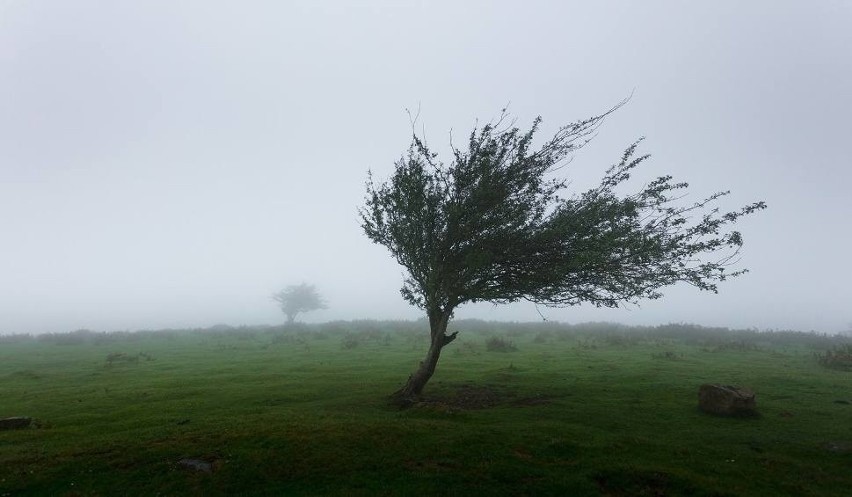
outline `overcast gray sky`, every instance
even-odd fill
[[[607,120],[596,139],[563,172],[578,190],[592,185],[636,137],[647,136],[641,149],[654,155],[635,175],[647,179],[666,173],[691,183],[689,202],[718,190],[732,189],[723,208],[765,199],[770,208],[737,224],[745,239],[741,265],[752,272],[725,284],[717,296],[685,286],[667,289],[665,298],[627,309],[599,310],[589,306],[540,311],[550,319],[565,321],[609,320],[632,324],[683,322],[723,326],[837,331],[852,328],[851,165],[848,152],[852,99],[852,1],[610,2],[388,2],[32,1],[0,0],[0,333],[62,331],[84,327],[99,330],[277,323],[284,317],[268,296],[288,284],[311,281],[328,299],[330,308],[307,316],[308,320],[421,317],[398,296],[403,272],[382,246],[372,245],[361,232],[357,215],[368,167],[385,179],[410,141],[408,108],[418,108],[430,144],[444,148],[451,130],[463,137],[477,120],[492,119],[507,102],[522,126],[541,114],[544,136],[562,124],[602,112],[634,91],[632,101]],[[475,305],[459,309],[457,317],[522,320],[541,319],[531,303],[507,306]]]

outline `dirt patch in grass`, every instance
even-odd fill
[[[695,496],[720,497],[730,495],[716,490],[703,489],[689,481],[661,471],[647,471],[623,468],[598,472],[593,478],[603,496],[655,496],[655,497],[688,495]]]
[[[452,397],[447,399],[448,403],[454,407],[462,409],[483,409],[497,406],[505,402],[507,398],[512,397],[503,389],[486,385],[485,386],[467,384],[456,387]]]
[[[453,471],[458,468],[458,464],[453,461],[436,459],[420,459],[422,460],[407,459],[403,464],[406,469],[412,472],[423,473],[435,473],[443,471]]]
[[[497,385],[480,385],[469,383],[453,386],[450,392],[443,395],[424,398],[421,404],[427,406],[439,406],[452,409],[467,410],[485,409],[497,407],[517,407],[536,406],[549,404],[554,397],[542,394],[537,394],[526,396],[519,396],[516,392],[509,391],[506,387]]]

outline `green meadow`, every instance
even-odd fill
[[[228,328],[125,333],[74,332],[67,334],[0,337],[0,417],[29,416],[35,420],[30,428],[0,432],[0,496],[221,495],[487,495],[728,496],[749,495],[852,496],[852,373],[848,362],[851,338],[791,332],[760,333],[679,325],[639,328],[607,324],[570,325],[551,323],[521,324],[463,321],[450,324],[460,337],[445,350],[422,403],[402,410],[387,401],[425,354],[429,334],[425,323],[358,321],[274,328]],[[697,388],[704,383],[734,384],[756,391],[758,416],[725,418],[698,411]]]

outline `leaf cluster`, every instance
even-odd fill
[[[296,285],[291,285],[280,291],[272,295],[272,300],[278,303],[283,313],[292,321],[297,314],[327,308],[327,304],[324,299],[320,296],[314,285],[304,283]]]
[[[532,141],[542,121],[538,117],[527,132],[519,130],[504,111],[499,119],[471,131],[464,149],[452,146],[452,161],[445,165],[415,132],[406,155],[396,162],[394,173],[387,181],[377,184],[369,174],[365,204],[360,211],[363,231],[371,240],[386,247],[408,273],[401,292],[406,301],[425,309],[452,309],[465,302],[486,301],[500,303],[524,299],[548,305],[574,305],[585,302],[608,307],[661,296],[659,288],[683,281],[703,290],[716,291],[719,281],[742,274],[746,270],[727,271],[743,242],[739,232],[725,230],[743,216],[766,207],[761,201],[724,214],[710,205],[729,192],[720,192],[694,204],[678,205],[688,184],[673,182],[671,176],[658,177],[633,194],[622,195],[616,191],[649,156],[636,154],[639,141],[628,147],[618,163],[609,168],[597,188],[565,197],[566,181],[550,174],[565,164],[573,152],[585,145],[605,117],[621,105],[606,113],[562,127],[542,145],[535,147]]]

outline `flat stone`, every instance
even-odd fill
[[[699,387],[699,408],[705,412],[725,416],[752,415],[756,413],[756,406],[755,393],[749,389],[732,385],[710,384],[704,384]]]
[[[32,422],[32,417],[9,417],[7,418],[0,419],[0,431],[5,430],[9,430],[22,429],[26,428],[30,426]]]
[[[178,461],[177,465],[183,468],[189,469],[206,473],[213,473],[213,464],[204,460],[196,459],[185,458]]]

